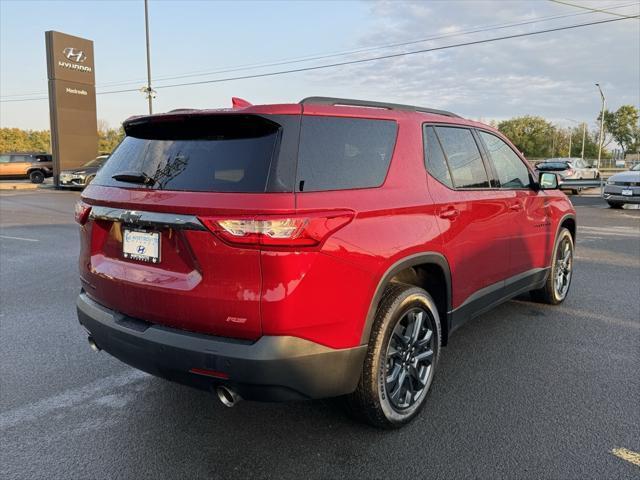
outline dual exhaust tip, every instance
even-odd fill
[[[225,406],[230,408],[233,407],[242,400],[239,394],[233,390],[225,386],[218,386],[216,389],[216,394],[221,403]],[[101,349],[94,340],[92,336],[88,336],[88,342],[91,349],[95,352],[99,352]]]

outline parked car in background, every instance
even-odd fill
[[[605,186],[603,195],[605,199],[612,208],[621,208],[625,204],[640,204],[640,163],[634,166],[628,171],[615,174],[609,177]]]
[[[598,169],[590,165],[580,158],[549,158],[536,164],[535,167],[539,172],[545,171],[558,173],[560,180],[576,180],[599,179],[601,174]],[[573,189],[569,188],[574,194],[578,194],[581,188]]]
[[[59,180],[59,186],[69,188],[84,188],[92,181],[96,174],[110,156],[108,155],[101,155],[77,168],[62,171]]]
[[[32,183],[41,183],[47,178],[53,176],[53,171],[52,154],[37,152],[14,152],[12,153],[0,154],[0,178],[6,179],[9,178],[29,178]]]
[[[131,118],[124,123],[126,136],[75,206],[81,233],[79,270],[82,289],[76,301],[78,319],[87,332],[90,345],[148,373],[217,393],[224,405],[232,406],[240,399],[277,401],[346,396],[352,413],[377,427],[399,427],[414,418],[424,405],[442,350],[451,333],[466,321],[526,291],[537,301],[558,305],[569,295],[576,224],[574,207],[560,191],[553,171],[536,175],[508,139],[492,127],[435,109],[314,96],[296,104],[246,106],[221,110],[188,110]]]

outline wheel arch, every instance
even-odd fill
[[[561,228],[567,228],[571,234],[572,238],[575,244],[576,239],[577,229],[576,218],[574,214],[568,214],[563,217],[559,223],[559,226],[556,233],[556,240]]]
[[[398,282],[410,284],[423,288],[433,297],[438,309],[442,331],[442,346],[447,344],[449,328],[452,296],[451,295],[451,274],[449,264],[445,257],[437,252],[423,252],[405,257],[397,261],[388,268],[379,280],[366,317],[361,338],[361,344],[368,343],[372,327],[379,303],[386,288],[392,282]]]

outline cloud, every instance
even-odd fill
[[[600,98],[594,83],[602,83],[612,108],[629,103],[637,105],[640,101],[640,32],[637,21],[628,20],[613,23],[433,52],[411,55],[317,72],[314,80],[318,87],[331,84],[331,89],[357,91],[361,97],[404,103],[413,103],[456,111],[471,118],[505,118],[517,115],[536,114],[561,121],[569,117],[594,123],[600,107]],[[583,11],[544,2],[494,1],[409,3],[381,0],[370,7],[374,20],[358,42],[363,46],[368,46],[410,41],[436,35],[464,32],[481,26],[520,22],[535,18],[578,13]],[[414,50],[611,18],[604,14],[587,14],[527,25],[459,36],[364,54],[360,58],[381,54]],[[637,14],[638,6],[615,11],[628,14]]]

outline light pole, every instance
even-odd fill
[[[584,151],[586,135],[586,122],[579,122],[573,119],[565,118],[565,120],[575,123],[577,125],[582,125],[583,133],[582,138],[581,159],[584,160]],[[571,146],[572,136],[570,132],[570,141],[569,154],[569,158],[571,155]]]
[[[599,83],[594,84],[597,86],[600,93],[601,98],[602,102],[600,120],[599,146],[598,153],[598,162],[597,164],[599,170],[601,162],[602,145],[603,147],[604,123],[605,101],[605,97]]]
[[[148,16],[148,0],[144,0],[145,14],[146,47],[147,71],[147,85],[145,90],[147,95],[148,102],[149,114],[153,113],[152,101],[153,95],[153,91],[151,87],[151,77],[150,54],[149,25]]]

